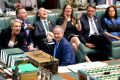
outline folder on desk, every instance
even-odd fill
[[[22,64],[18,66],[19,70],[20,75],[21,74],[27,72],[33,72],[38,70],[36,67],[29,63],[30,64]],[[15,70],[15,66],[13,66],[12,69]]]
[[[9,58],[8,62],[8,66],[11,66],[9,67],[17,65],[23,62],[26,62],[26,64],[29,58],[25,55],[27,54],[19,54],[17,55],[11,55]]]
[[[1,60],[1,62],[5,64],[6,65],[10,64],[8,62],[10,56],[13,55],[23,54],[25,52],[18,48],[12,48],[10,49],[2,49],[1,52],[0,56]]]

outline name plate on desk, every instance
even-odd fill
[[[49,70],[54,74],[56,74],[58,71],[58,67],[59,63],[58,65],[58,59],[57,59],[50,55],[40,50],[36,50],[36,51],[29,52],[25,52],[25,54],[29,57],[31,64],[32,62],[35,66],[39,67],[40,66],[45,68]]]

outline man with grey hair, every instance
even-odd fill
[[[53,56],[58,59],[59,59],[59,64],[60,66],[64,66],[73,64],[77,63],[75,61],[75,55],[72,47],[69,41],[63,37],[64,33],[64,31],[62,27],[58,25],[56,25],[53,29],[54,36],[55,42],[54,51]]]
[[[52,47],[52,43],[53,41],[52,40],[54,36],[53,35],[52,31],[54,26],[55,26],[54,23],[49,20],[48,19],[48,14],[45,8],[41,7],[38,11],[36,18],[37,16],[37,20],[34,24],[34,29],[35,27],[34,32],[34,43],[38,48],[39,49],[45,51],[47,53],[52,53],[52,50],[51,52],[52,49],[51,50]]]

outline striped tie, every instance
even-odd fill
[[[91,19],[91,25],[94,32],[94,34],[99,34],[99,33],[93,22],[95,20]]]
[[[49,27],[47,21],[44,21],[45,26],[47,30],[48,31],[49,31]]]

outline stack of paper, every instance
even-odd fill
[[[108,64],[107,63],[99,62],[84,62],[86,63],[81,63],[73,65],[66,66],[69,67],[67,68],[76,73],[78,72],[78,70],[88,69],[100,67],[108,66]]]
[[[58,73],[66,73],[71,72],[68,68],[67,66],[61,66],[59,67],[58,68]]]

